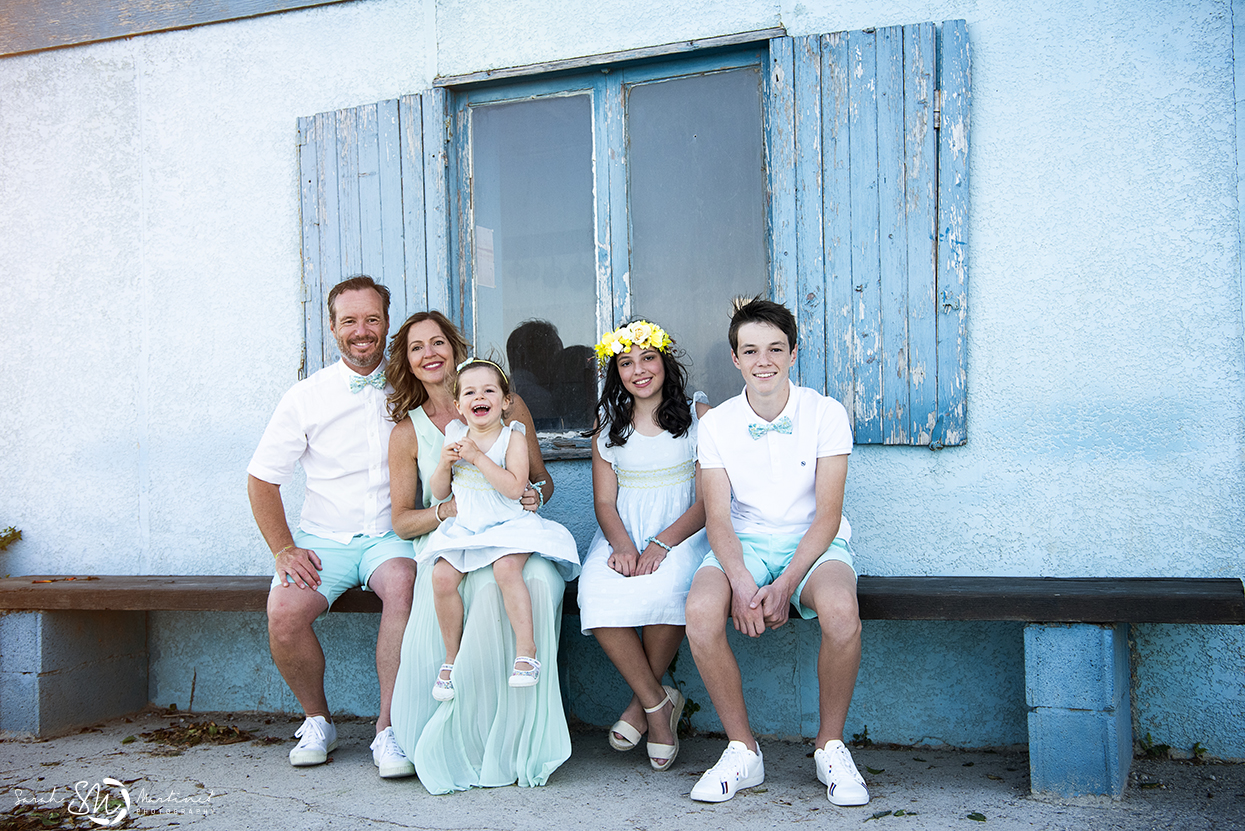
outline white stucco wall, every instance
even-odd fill
[[[969,247],[968,446],[934,453],[916,448],[857,448],[846,495],[862,571],[875,574],[1230,575],[1241,574],[1243,378],[1231,4],[1226,0],[1016,4],[1005,0],[749,2],[745,0],[496,3],[480,0],[363,0],[280,15],[0,59],[0,385],[0,526],[16,524],[26,539],[0,555],[0,573],[262,573],[269,565],[244,496],[244,468],[276,400],[296,380],[301,336],[296,117],[425,90],[433,77],[780,26],[794,35],[930,20],[967,18],[973,65]],[[1240,636],[1209,638],[1221,666],[1240,666]],[[589,507],[586,475],[556,498]]]
[[[10,392],[0,412],[0,525],[16,524],[26,538],[0,557],[0,574],[42,572],[185,573],[260,573],[266,567],[244,492],[245,465],[280,393],[297,380],[301,338],[297,116],[394,97],[427,86],[430,69],[425,4],[400,0],[371,0],[0,60],[0,302],[13,312],[0,329],[0,381]]]

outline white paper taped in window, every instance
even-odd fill
[[[495,288],[495,278],[494,255],[494,233],[492,229],[477,225],[475,229],[475,282],[478,287]]]

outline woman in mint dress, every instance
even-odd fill
[[[555,566],[544,558],[530,557],[522,572],[531,597],[534,633],[543,668],[537,686],[520,690],[507,685],[515,660],[514,638],[491,567],[472,571],[461,583],[465,612],[462,646],[455,662],[454,683],[458,693],[452,701],[438,702],[429,695],[446,654],[432,603],[431,567],[418,569],[412,611],[404,636],[391,709],[397,743],[414,763],[420,781],[430,793],[438,794],[475,787],[542,785],[571,754],[570,737],[562,704],[557,657],[565,582]],[[393,337],[385,375],[395,391],[390,400],[391,413],[396,413],[389,454],[394,530],[412,541],[418,557],[430,532],[457,511],[453,499],[433,505],[429,481],[441,453],[446,425],[458,417],[448,382],[469,349],[458,329],[438,311],[413,314]],[[524,507],[534,508],[547,501],[554,491],[539,451],[534,425],[525,403],[516,395],[507,420],[524,423],[530,450],[529,479],[539,484],[523,496]]]

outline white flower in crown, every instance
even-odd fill
[[[617,355],[623,352],[625,348],[622,341],[616,339],[610,344],[610,348],[613,354]]]
[[[647,342],[652,334],[652,326],[646,322],[641,321],[632,324],[630,328],[632,339],[634,343],[643,345]]]

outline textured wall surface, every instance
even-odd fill
[[[269,561],[246,506],[244,468],[278,397],[296,378],[301,340],[296,117],[425,90],[434,77],[784,25],[792,35],[961,17],[968,19],[973,78],[970,180],[967,446],[935,453],[913,448],[857,448],[846,493],[860,571],[873,574],[1234,575],[1241,573],[1243,381],[1232,9],[1228,0],[1015,4],[996,0],[619,3],[370,0],[0,60],[0,298],[8,312],[1,328],[0,525],[16,524],[26,538],[0,556],[0,572],[262,573]],[[1133,655],[1135,731],[1179,747],[1199,741],[1219,755],[1245,757],[1245,719],[1241,719],[1241,632],[1224,628],[1138,627]],[[920,684],[939,683],[923,642],[1003,637],[996,628],[869,626],[867,651],[888,656],[886,666],[923,666]],[[586,542],[592,523],[587,464],[558,465],[559,492],[551,511]],[[1014,642],[958,689],[1021,685]],[[998,705],[987,732],[1008,741],[1018,716]],[[894,740],[923,732],[958,735],[936,719],[926,728],[896,725]],[[1205,722],[1179,721],[1209,701]],[[858,694],[852,719],[873,705]],[[297,486],[287,492],[291,515],[299,505]]]
[[[864,621],[861,670],[844,734],[865,734],[875,740],[917,745],[979,747],[1022,745],[1027,742],[1022,624],[1012,623],[952,623]],[[761,734],[811,737],[817,733],[816,657],[819,634],[814,623],[797,619],[755,641],[730,630],[729,638],[741,665],[752,727]],[[561,664],[571,669],[567,691],[573,715],[585,722],[605,726],[613,723],[632,697],[628,687],[592,638],[578,634],[578,617],[567,617],[563,630]],[[685,642],[678,656],[674,676],[690,699],[702,709],[691,718],[697,730],[722,730]]]

